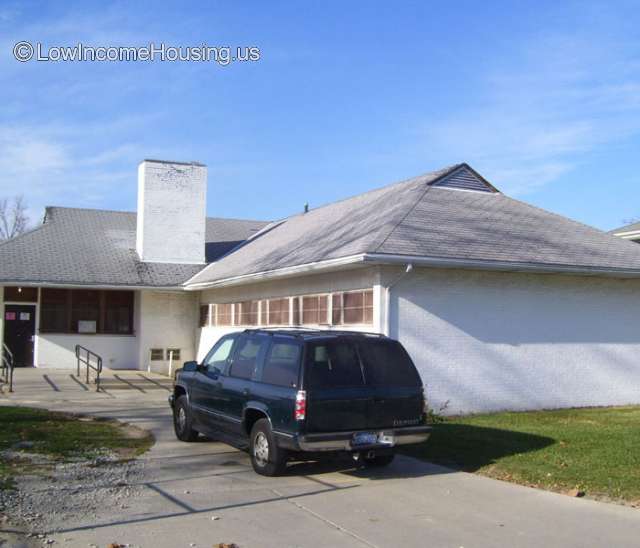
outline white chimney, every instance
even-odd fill
[[[205,240],[207,167],[201,164],[145,160],[140,163],[138,170],[138,195],[136,249],[141,260],[151,262],[186,263],[205,263]]]

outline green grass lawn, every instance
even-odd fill
[[[55,462],[63,462],[71,459],[94,458],[106,452],[115,452],[123,459],[131,458],[140,454],[150,448],[153,443],[152,435],[139,429],[135,429],[112,420],[96,420],[38,409],[23,407],[8,407],[0,406],[0,451],[12,449],[22,452],[47,456]],[[10,460],[0,459],[0,487],[11,487],[13,478],[28,469],[33,471],[33,466],[19,458]],[[32,442],[32,446],[16,449],[18,442]]]
[[[621,499],[640,504],[640,406],[612,408],[591,408],[528,412],[511,412],[451,418],[435,424],[433,434],[426,443],[402,449],[407,454],[429,461],[504,480],[561,492],[578,489],[595,498]]]

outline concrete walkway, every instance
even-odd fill
[[[209,441],[187,444],[174,440],[167,398],[166,378],[134,372],[110,372],[112,387],[105,383],[106,392],[97,394],[69,377],[69,372],[42,370],[17,370],[15,394],[0,396],[0,404],[27,404],[117,418],[153,431],[158,442],[144,457],[147,475],[143,483],[143,494],[135,499],[118,515],[104,515],[82,526],[52,536],[60,546],[106,546],[111,542],[147,547],[210,547],[220,542],[234,542],[242,548],[341,546],[375,547],[400,546],[460,547],[517,546],[568,547],[637,546],[640,535],[640,511],[632,508],[577,499],[458,472],[406,458],[398,458],[390,468],[376,472],[356,470],[343,463],[294,465],[285,478],[264,478],[253,473],[246,455],[225,444]]]

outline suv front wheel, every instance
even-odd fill
[[[286,451],[277,446],[268,419],[260,419],[252,426],[250,437],[250,457],[253,468],[256,473],[267,476],[277,476],[282,474],[286,467]]]
[[[196,440],[198,436],[198,432],[192,428],[192,417],[188,402],[187,397],[183,395],[176,400],[173,411],[174,427],[176,436],[179,440],[187,442],[192,442]]]

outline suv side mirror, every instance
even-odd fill
[[[182,370],[185,372],[195,372],[199,369],[199,365],[197,361],[186,361],[188,362],[184,362]]]

